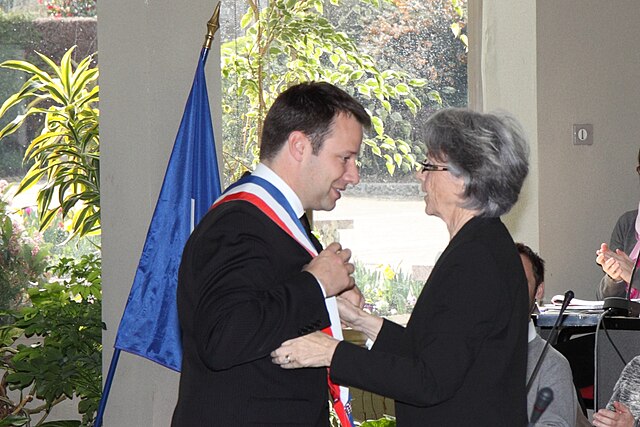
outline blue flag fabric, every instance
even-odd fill
[[[176,295],[178,271],[184,246],[193,228],[206,213],[214,201],[219,197],[221,188],[204,69],[208,53],[207,49],[202,50],[191,90],[165,175],[162,187],[148,231],[145,243],[124,313],[116,337],[115,348],[141,356],[177,371],[181,370],[182,350],[180,330],[177,312]]]

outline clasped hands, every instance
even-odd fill
[[[343,249],[339,243],[333,242],[307,265],[302,269],[313,275],[322,284],[327,297],[338,296],[340,313],[344,325],[349,325],[344,321],[357,315],[356,311],[361,309],[364,304],[364,297],[355,284],[355,280],[352,276],[356,266],[349,262],[352,252],[348,249]],[[323,367],[330,366],[332,358],[339,341],[320,331],[286,341],[277,349],[270,353],[273,362],[286,369],[292,369],[304,367]]]
[[[633,270],[634,262],[624,251],[617,249],[615,252],[611,251],[606,243],[602,243],[601,248],[596,251],[596,261],[602,268],[605,273],[614,281],[624,281],[629,283],[631,279],[631,274]]]

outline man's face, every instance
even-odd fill
[[[528,284],[529,298],[529,304],[530,312],[534,311],[533,310],[536,299],[541,298],[544,290],[544,284],[542,283],[538,286],[536,286],[536,282],[533,270],[533,266],[531,262],[527,256],[523,254],[520,254]]]
[[[356,185],[359,181],[359,174],[356,159],[359,152],[363,136],[362,125],[354,118],[341,113],[335,119],[331,131],[324,141],[317,155],[308,151],[304,161],[305,184],[304,193],[301,197],[305,209],[322,210],[332,210],[335,206],[338,199],[349,184]]]

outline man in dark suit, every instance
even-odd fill
[[[370,119],[363,107],[345,92],[327,83],[307,83],[290,87],[277,98],[265,119],[260,150],[260,163],[254,172],[229,188],[195,229],[185,247],[179,274],[177,302],[183,338],[183,360],[178,401],[171,426],[206,426],[285,425],[329,426],[327,369],[284,370],[271,363],[270,353],[285,340],[329,327],[330,317],[326,299],[339,294],[357,302],[363,300],[351,276],[355,267],[349,261],[352,252],[333,242],[324,251],[318,241],[304,228],[306,210],[332,210],[347,186],[360,182],[356,160],[362,142],[363,128],[370,126]]]

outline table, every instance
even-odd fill
[[[579,370],[586,371],[593,376],[595,405],[596,410],[605,406],[609,399],[616,381],[624,367],[623,360],[627,362],[640,353],[640,318],[612,316],[604,317],[597,334],[595,334],[602,311],[586,310],[588,311],[568,310],[563,315],[564,319],[559,329],[557,339],[552,344],[564,348],[562,352],[572,365],[575,380]],[[544,338],[548,337],[560,311],[550,310],[534,315],[534,322],[540,330],[540,335]],[[571,348],[573,339],[578,336],[589,339],[589,334],[593,334],[593,345],[586,348],[584,339],[579,340],[580,344],[580,351],[571,353],[566,350]]]

